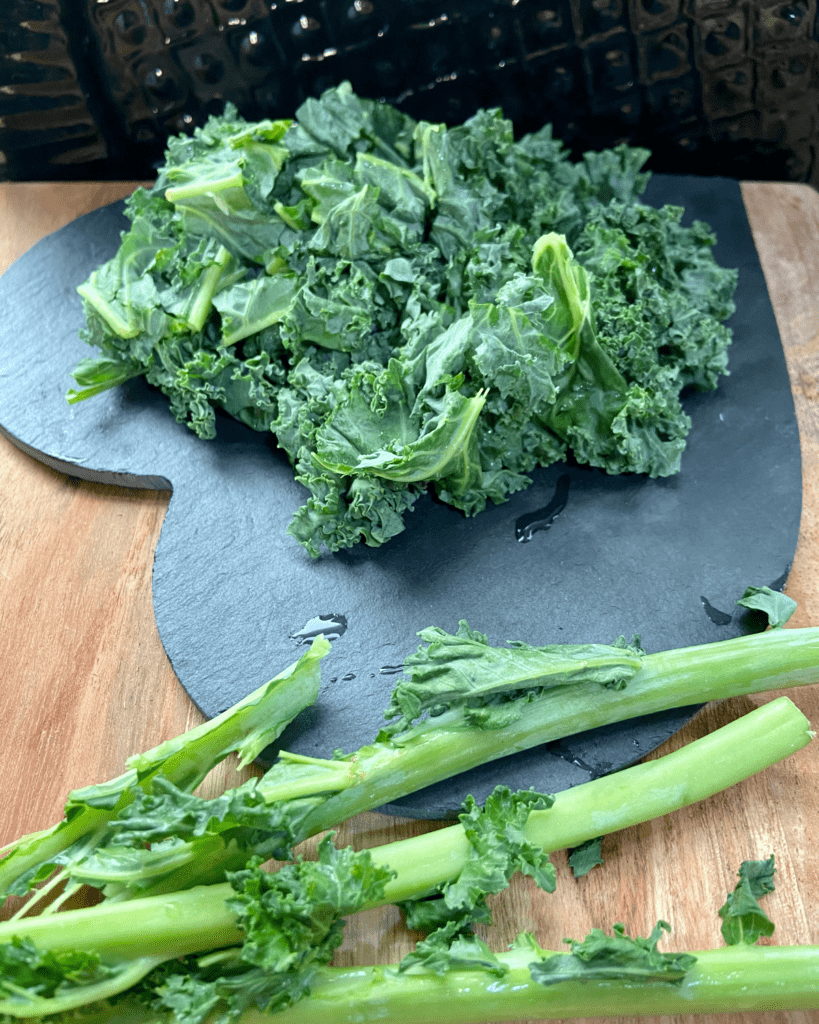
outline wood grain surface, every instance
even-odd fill
[[[0,723],[0,845],[57,821],[68,790],[120,774],[126,757],[196,725],[201,718],[174,677],[156,630],[151,597],[152,557],[169,499],[168,493],[117,488],[74,480],[39,464],[0,436]],[[765,906],[778,925],[772,941],[779,944],[819,943],[819,842],[819,739],[784,762],[697,806],[605,838],[604,865],[574,881],[564,854],[557,854],[558,892],[545,896],[521,878],[494,904],[496,923],[489,941],[499,949],[521,929],[534,930],[542,944],[558,948],[565,936],[582,937],[590,929],[622,921],[630,933],[648,934],[659,916],[672,923],[666,949],[697,949],[721,944],[717,914],[742,859],[777,856],[777,889]],[[743,195],[784,345],[797,409],[803,455],[804,495],[799,543],[786,591],[800,603],[791,626],[819,625],[819,193],[806,185],[744,183]],[[129,193],[136,183],[1,183],[0,188],[0,272],[41,237],[77,216]],[[393,909],[363,913],[350,920],[338,963],[392,962],[411,947],[411,939]],[[339,829],[339,842],[368,846],[439,827],[435,824],[364,813]],[[766,694],[709,705],[653,756],[658,756],[714,729],[771,698]],[[794,1024],[819,1020],[819,1011],[728,1014],[713,1017],[713,1024]],[[789,693],[815,726],[819,728],[819,686]],[[229,765],[203,785],[211,792],[242,779]],[[641,1018],[683,1022],[692,1017]]]

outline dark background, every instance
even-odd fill
[[[249,118],[291,116],[303,99],[347,78],[359,94],[384,99],[418,118],[458,124],[480,107],[501,106],[520,134],[548,122],[575,154],[625,141],[650,147],[655,171],[819,183],[819,27],[814,0],[422,0],[58,0],[3,0],[0,16],[0,178],[11,180],[132,179],[153,177],[168,135],[190,130],[230,100]]]

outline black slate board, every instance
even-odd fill
[[[431,499],[420,502],[405,532],[381,549],[357,548],[313,561],[284,530],[303,493],[273,442],[224,417],[217,441],[205,443],[171,419],[163,397],[138,380],[71,408],[64,402],[72,368],[89,351],[76,337],[83,318],[75,287],[115,250],[124,221],[120,204],[91,213],[37,244],[0,278],[0,430],[36,458],[80,478],[131,486],[174,488],[155,557],[152,591],[160,637],[181,683],[204,714],[214,716],[289,664],[318,630],[334,638],[319,699],[282,736],[281,746],[319,757],[372,740],[402,660],[417,647],[416,631],[432,623],[453,632],[462,617],[496,644],[515,638],[534,643],[608,641],[638,632],[649,652],[727,638],[748,630],[734,602],[748,584],[783,586],[795,550],[801,506],[801,474],[798,432],[782,348],[737,183],[724,179],[656,176],[645,197],[655,205],[672,202],[716,229],[718,261],[740,268],[730,374],[715,393],[689,396],[686,404],[694,424],[680,474],[674,478],[609,477],[600,472],[561,464],[535,473],[532,488],[470,520]],[[448,818],[469,792],[482,800],[496,783],[554,792],[634,762],[676,731],[696,709],[688,708],[606,728],[503,759],[388,806],[396,814]]]

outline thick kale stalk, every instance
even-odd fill
[[[784,696],[674,753],[556,795],[553,801],[524,793],[522,826],[513,830],[509,802],[503,794],[487,805],[485,824],[478,828],[475,813],[468,813],[460,825],[367,851],[364,862],[351,859],[348,851],[331,852],[325,839],[319,861],[332,862],[332,878],[307,876],[308,891],[323,893],[322,907],[334,891],[344,914],[361,907],[424,897],[447,883],[456,886],[454,903],[468,904],[481,890],[500,889],[509,879],[505,850],[512,835],[511,868],[530,872],[543,887],[550,888],[546,861],[539,862],[533,851],[545,854],[669,812],[705,798],[803,747],[811,737],[806,717]],[[252,914],[261,876],[251,870],[226,883],[120,903],[108,901],[94,907],[0,924],[0,951],[22,941],[52,958],[90,952],[98,958],[109,994],[128,988],[162,961],[240,945],[246,939],[248,913]],[[313,911],[291,867],[272,875],[283,883],[268,897],[268,885],[261,886],[261,901],[269,916],[262,927],[264,948],[286,958],[284,970],[307,959],[310,979],[314,979],[313,934],[319,920],[335,935],[331,910]],[[0,1009],[15,1016],[41,1016],[47,1008],[18,994],[0,1002]],[[281,909],[305,906],[298,930],[310,932],[305,949],[290,946],[294,928]],[[82,985],[71,984],[61,994],[60,1009],[87,1001]],[[301,986],[305,975],[281,979],[281,966],[269,986],[279,993]],[[503,876],[499,885],[489,877],[499,869]],[[746,902],[737,902],[744,914]]]
[[[542,950],[531,941],[521,940],[521,947],[496,956],[507,969],[502,978],[478,969],[452,971],[442,977],[428,970],[401,974],[394,965],[347,968],[322,967],[316,974],[309,996],[284,1010],[269,1013],[250,1007],[234,1020],[239,1024],[427,1024],[487,1024],[504,1021],[655,1016],[806,1010],[819,1008],[819,946],[728,947],[691,953],[697,960],[680,982],[652,981],[639,984],[630,979],[585,979],[544,986],[532,978],[533,957],[568,960],[572,954]],[[178,1024],[178,1015],[157,1013],[133,999],[111,1004],[102,1003],[88,1009],[80,1019],[87,1024]]]
[[[574,848],[597,837],[656,818],[704,799],[735,784],[806,745],[811,738],[810,723],[787,697],[779,697],[729,724],[673,752],[574,787],[556,795],[552,806],[545,810],[531,809],[524,828],[526,839],[548,852]],[[432,892],[461,875],[471,850],[462,824],[456,825],[371,850],[374,863],[392,868],[396,876],[386,883],[385,900],[396,903]]]
[[[566,940],[569,952],[543,950],[531,934],[521,933],[507,952],[493,955],[488,965],[461,966],[455,957],[449,971],[399,965],[344,970],[328,968],[317,973],[310,996],[273,1017],[257,1010],[239,1015],[240,1024],[258,1024],[276,1019],[285,1024],[310,1024],[317,1020],[339,1024],[372,1021],[400,1022],[451,1021],[460,1024],[528,1019],[562,1019],[579,1017],[657,1015],[812,1009],[819,1007],[819,946],[761,947],[753,945],[761,935],[770,936],[775,927],[759,905],[759,898],[773,890],[774,856],[762,861],[746,861],[739,867],[739,882],[720,911],[726,948],[689,952],[660,952],[658,942],[671,925],[661,919],[647,938],[629,938],[622,924],[615,924],[610,934],[596,927],[582,941]]]
[[[409,778],[415,790],[492,759],[596,727],[663,710],[757,692],[810,684],[819,679],[819,629],[775,630],[711,644],[640,656],[626,648],[598,646],[568,686],[565,675],[558,686],[553,681],[559,671],[552,660],[561,647],[533,648],[521,643],[510,652],[492,647],[464,625],[463,645],[471,656],[475,673],[496,697],[497,674],[495,657],[499,652],[518,654],[508,659],[507,670],[515,683],[502,702],[478,701],[474,681],[454,691],[436,687],[441,678],[436,663],[434,700],[447,710],[425,719],[343,758],[310,764],[285,755],[260,781],[260,790],[270,803],[287,798],[289,785],[296,786],[299,795],[324,794],[323,802],[306,815],[301,825],[306,834],[317,832],[366,809],[387,803],[407,791]],[[432,644],[408,662],[414,680],[426,676],[422,662],[426,653],[433,659],[442,631],[431,629]],[[566,648],[563,673],[579,669]],[[486,656],[486,670],[483,674],[480,654]],[[612,675],[627,685],[611,684]],[[463,664],[456,653],[451,661]],[[516,661],[520,675],[513,677]],[[613,674],[601,679],[602,670]]]
[[[819,1003],[819,947],[731,947],[692,953],[697,960],[680,982],[657,980],[638,983],[631,978],[583,978],[546,986],[533,979],[530,966],[535,956],[569,961],[571,954],[534,949],[528,945],[497,957],[507,969],[502,978],[477,970],[458,970],[440,976],[432,972],[399,973],[394,964],[344,969],[324,968],[318,976],[309,997],[274,1015],[251,1009],[236,1019],[243,1024],[354,1024],[428,1024],[432,1020],[446,1024],[480,1024],[484,1022],[648,1015],[681,1015],[782,1010],[815,1009]]]

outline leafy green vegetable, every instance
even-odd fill
[[[766,586],[764,587],[748,587],[736,603],[743,607],[765,613],[772,629],[782,628],[791,617],[796,609],[796,602],[788,596]]]
[[[136,958],[120,964],[103,964],[95,953],[73,950],[58,951],[39,951],[29,940],[16,938],[0,949],[0,1011],[5,1019],[38,1019],[45,1015],[69,1013],[76,1008],[97,1003],[136,985],[161,962],[161,958],[148,956]]]
[[[565,940],[571,946],[571,955],[548,957],[531,965],[532,979],[543,985],[552,985],[571,980],[583,981],[612,979],[627,980],[631,983],[650,981],[681,982],[696,961],[696,957],[686,954],[674,954],[662,953],[657,950],[657,944],[662,933],[672,930],[667,922],[659,921],[648,938],[632,938],[626,935],[623,924],[614,924],[611,936],[594,928],[583,941]]]
[[[469,796],[459,820],[470,846],[469,856],[457,879],[446,887],[443,897],[451,907],[468,906],[490,894],[502,891],[515,871],[532,877],[541,889],[553,892],[555,885],[554,869],[540,844],[535,843],[526,835],[525,827],[532,811],[542,811],[554,803],[553,797],[527,790],[514,793],[502,786],[495,789],[482,808]]]
[[[225,1019],[234,1018],[250,1007],[265,1010],[280,1010],[308,995],[319,966],[329,963],[342,940],[343,917],[381,899],[390,870],[373,866],[368,851],[337,850],[330,834],[319,843],[317,861],[300,860],[270,874],[253,866],[229,877],[235,893],[225,903],[234,912],[243,936],[241,947],[186,961],[178,968],[169,965],[142,984],[156,1011],[169,1010],[188,1024],[204,1021],[217,1006]]]
[[[49,951],[41,952],[29,940],[16,938],[0,949],[0,1010],[5,1002],[19,1002],[21,1010],[26,1004],[37,1006],[37,999],[52,999],[59,997],[61,990],[75,986],[85,987],[95,985],[109,977],[114,971],[101,965],[99,957],[94,954],[72,951],[57,953]]]
[[[516,871],[532,877],[541,889],[551,893],[555,887],[555,871],[543,846],[531,840],[526,833],[526,826],[532,811],[546,809],[554,803],[554,798],[530,790],[513,793],[506,787],[498,786],[481,807],[469,796],[459,817],[460,826],[469,845],[468,852],[457,877],[443,885],[437,900],[403,904],[409,927],[431,932],[398,966],[403,972],[419,964],[438,973],[477,962],[485,968],[504,973],[497,964],[491,968],[494,958],[486,944],[472,933],[472,924],[490,924],[491,917],[486,900],[488,896],[503,891]]]
[[[524,693],[530,694],[582,682],[596,682],[611,689],[622,689],[642,666],[643,650],[635,643],[629,646],[622,637],[612,646],[597,644],[532,646],[520,641],[501,647],[490,647],[486,635],[471,630],[465,620],[461,620],[456,634],[452,635],[437,627],[423,629],[419,634],[426,645],[404,660],[409,681],[398,681],[384,716],[398,720],[386,731],[393,732],[407,728],[426,711],[440,712],[458,707],[466,709],[467,720],[492,728],[509,720],[506,715],[497,720],[497,707]]]
[[[100,352],[76,368],[72,403],[140,375],[167,395],[173,415],[203,438],[215,437],[217,408],[276,438],[309,494],[288,529],[312,556],[357,544],[381,545],[404,528],[404,516],[427,490],[469,516],[529,485],[532,469],[569,457],[610,472],[665,476],[677,472],[691,423],[679,400],[684,387],[713,389],[726,370],[736,273],[716,266],[712,253],[715,237],[700,222],[683,228],[679,207],[652,208],[639,201],[649,176],[640,170],[649,153],[622,145],[573,163],[547,127],[518,141],[499,110],[483,111],[457,127],[419,122],[383,103],[357,97],[345,83],[301,105],[294,121],[246,122],[231,105],[189,136],[172,137],[156,182],[125,202],[130,225],[116,254],[81,285],[85,340]]]
[[[602,837],[598,836],[591,839],[574,849],[569,856],[568,861],[575,878],[583,877],[597,865],[604,863],[601,853]]]
[[[761,896],[774,890],[773,876],[775,872],[774,855],[763,861],[746,861],[741,865],[738,873],[740,880],[719,912],[723,922],[721,930],[725,941],[729,944],[747,943],[752,945],[762,936],[768,937],[773,934],[774,925],[759,905],[758,901]]]

